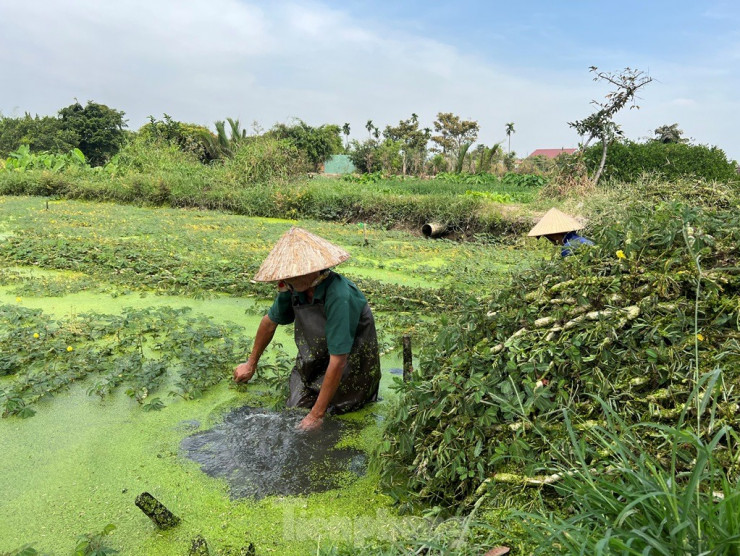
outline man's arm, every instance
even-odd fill
[[[273,338],[278,325],[270,319],[268,315],[264,315],[260,323],[255,338],[252,350],[246,362],[237,366],[234,371],[234,378],[235,382],[248,382],[254,375],[259,361],[264,351]]]
[[[333,397],[337,390],[342,376],[343,370],[346,365],[348,358],[348,353],[341,355],[330,355],[329,363],[317,399],[308,415],[301,421],[300,428],[304,430],[308,430],[319,426]]]

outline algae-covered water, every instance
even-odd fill
[[[264,399],[257,384],[236,389],[227,377],[191,401],[169,396],[167,383],[156,392],[166,407],[150,412],[118,387],[103,398],[89,394],[89,378],[32,405],[37,414],[27,419],[10,416],[0,421],[0,554],[30,543],[43,554],[71,554],[80,534],[100,532],[108,523],[117,526],[105,543],[127,555],[185,555],[195,535],[204,537],[215,554],[237,554],[240,548],[253,542],[258,554],[316,554],[319,548],[393,535],[402,519],[394,514],[388,498],[376,491],[377,478],[364,472],[367,451],[379,443],[383,401],[359,412],[327,420],[321,438],[298,435],[292,426],[300,416],[267,414],[254,409]],[[517,250],[510,245],[494,246],[423,240],[400,230],[360,229],[353,225],[251,218],[204,211],[147,208],[29,197],[1,197],[0,212],[0,285],[0,303],[42,310],[45,317],[74,325],[77,316],[93,312],[118,316],[146,308],[187,308],[218,323],[234,322],[252,336],[269,301],[246,298],[258,291],[248,281],[275,241],[292,224],[303,225],[347,249],[353,256],[340,270],[353,280],[364,280],[375,289],[371,302],[392,308],[393,300],[426,308],[427,315],[417,315],[412,308],[378,317],[380,335],[385,321],[394,333],[436,314],[434,303],[415,299],[440,288],[476,289],[542,253]],[[178,527],[161,533],[134,504],[137,494],[149,492],[183,520]],[[381,398],[390,398],[391,370],[401,366],[396,351],[382,358]],[[13,341],[45,344],[44,323],[36,320],[37,330],[20,330]],[[292,356],[295,351],[290,327],[279,327],[275,340]],[[59,353],[84,356],[86,346],[62,345]],[[0,388],[14,382],[15,377],[0,377]],[[271,456],[269,470],[255,464]],[[384,338],[384,350],[399,338]],[[280,359],[268,350],[264,362]]]
[[[346,418],[329,419],[319,437],[299,436],[291,427],[300,416],[290,412],[286,417],[244,407],[250,395],[231,388],[228,379],[194,401],[168,397],[164,410],[147,412],[121,391],[103,399],[87,395],[85,382],[36,405],[37,414],[30,419],[9,418],[0,420],[0,553],[28,544],[45,554],[71,554],[79,535],[102,530],[109,522],[117,527],[105,541],[123,554],[185,554],[194,536],[202,535],[215,552],[226,553],[252,542],[259,553],[304,554],[332,544],[391,534],[394,518],[387,498],[375,492],[375,479],[364,474],[367,448],[377,440],[378,403]],[[106,293],[82,292],[59,297],[17,297],[9,286],[0,288],[0,302],[40,308],[55,318],[90,310],[112,314],[126,307],[185,306],[219,320],[232,320],[253,333],[261,316],[244,312],[254,304],[250,300],[221,297],[205,300],[136,294],[113,298]],[[149,491],[184,521],[177,528],[161,533],[133,503],[136,495]],[[248,467],[225,463],[223,458],[244,456],[244,450],[266,450]],[[274,450],[273,462],[284,466],[264,470],[265,482],[259,483],[259,463]],[[397,359],[386,357],[381,392],[387,392],[391,367],[399,365]],[[240,442],[235,427],[242,426],[251,414],[253,426]],[[305,466],[292,477],[285,473],[299,461],[302,454],[309,454]],[[290,349],[292,341],[282,326],[276,339]],[[193,461],[206,455],[215,471],[209,476],[209,463]],[[270,442],[261,444],[258,432],[262,427]],[[300,494],[313,490],[324,491],[310,495]],[[220,440],[225,450],[214,449]]]

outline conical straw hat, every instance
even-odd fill
[[[298,227],[292,227],[278,241],[261,266],[254,278],[255,281],[264,282],[276,281],[303,275],[332,267],[350,258],[350,254],[324,239]]]
[[[536,237],[553,234],[565,233],[581,229],[584,227],[579,221],[555,208],[551,208],[530,231],[527,235]]]

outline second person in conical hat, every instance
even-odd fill
[[[576,232],[584,227],[579,221],[553,207],[548,211],[532,229],[527,235],[531,237],[545,237],[553,244],[563,246],[561,250],[561,256],[564,257],[571,255],[576,247],[583,245],[595,245],[591,240],[576,233]]]
[[[278,325],[294,323],[297,357],[290,379],[290,394],[285,406],[307,408],[311,410],[301,423],[301,429],[317,428],[327,412],[342,413],[358,409],[367,403],[376,400],[380,381],[380,362],[376,330],[372,313],[365,297],[355,284],[330,269],[350,257],[348,252],[301,228],[293,227],[281,237],[255,275],[255,281],[278,282],[278,292],[271,308],[261,321],[256,334],[253,348],[246,362],[237,366],[234,372],[234,381],[247,382],[255,375],[260,357],[273,338]]]

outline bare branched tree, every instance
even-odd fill
[[[605,96],[605,101],[591,101],[599,109],[584,119],[567,124],[573,128],[582,136],[586,138],[581,148],[586,149],[593,139],[601,140],[603,149],[600,164],[593,178],[593,185],[597,184],[605,165],[608,146],[616,137],[622,134],[620,128],[613,120],[616,113],[629,104],[631,109],[640,107],[636,104],[636,95],[639,89],[654,80],[643,71],[627,67],[620,73],[615,73],[599,71],[597,67],[593,66],[589,70],[595,75],[593,81],[604,81],[616,88]]]

